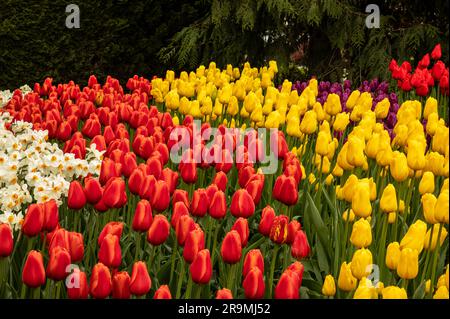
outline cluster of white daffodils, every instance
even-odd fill
[[[0,114],[0,223],[8,223],[15,229],[19,228],[23,217],[22,211],[26,210],[27,204],[34,202],[41,203],[54,199],[60,206],[64,197],[67,197],[70,182],[75,178],[84,177],[88,175],[98,176],[100,171],[103,152],[98,152],[93,146],[87,149],[86,159],[76,159],[72,153],[65,153],[55,144],[47,142],[48,138],[47,131],[36,131],[32,129],[32,124],[27,122],[19,121],[14,122],[8,130],[4,125],[11,122],[12,118],[8,113]]]

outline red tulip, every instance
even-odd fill
[[[428,53],[424,55],[423,58],[419,61],[418,66],[419,69],[425,69],[429,66],[430,62],[430,56]]]
[[[81,233],[73,232],[69,232],[68,234],[69,246],[69,252],[71,257],[71,261],[74,262],[81,262],[84,256],[84,249],[83,236]]]
[[[131,193],[136,195],[140,194],[140,191],[142,187],[143,182],[144,184],[145,177],[144,173],[139,169],[134,169],[134,170],[129,177],[128,182],[128,187]]]
[[[206,192],[208,199],[208,203],[210,203],[214,195],[219,189],[216,184],[211,184],[206,188]]]
[[[238,263],[240,259],[242,254],[242,250],[241,239],[239,234],[236,230],[232,230],[226,234],[221,247],[221,255],[224,262],[229,264],[233,264]]]
[[[105,225],[98,238],[98,244],[100,247],[106,235],[111,234],[118,237],[120,240],[123,230],[124,224],[121,222],[110,222]]]
[[[111,159],[106,157],[106,158],[103,159],[101,166],[99,180],[102,186],[103,185],[104,185],[112,178],[121,176],[121,169],[118,168],[122,166],[117,166],[119,165]],[[112,145],[111,143],[110,146]]]
[[[287,216],[283,215],[279,215],[274,218],[271,228],[269,236],[272,241],[277,244],[282,244],[286,242],[288,233],[288,226],[289,220]]]
[[[69,299],[86,299],[88,298],[89,290],[86,273],[79,270],[77,267],[71,275],[71,280],[72,278],[74,282],[70,281],[68,285],[66,283],[67,289],[67,295]]]
[[[227,176],[224,172],[220,171],[218,172],[217,172],[212,182],[213,184],[217,185],[217,186],[221,191],[225,192],[227,184],[228,181]]]
[[[37,251],[33,250],[28,253],[27,258],[24,265],[22,273],[22,282],[26,285],[31,288],[36,288],[41,286],[45,284],[46,280],[46,276],[43,261],[43,257],[41,253]]]
[[[69,188],[68,195],[68,200],[67,204],[70,209],[78,210],[84,207],[86,203],[87,200],[83,189],[81,184],[77,181],[72,181]]]
[[[260,269],[263,274],[264,272],[264,259],[260,250],[258,249],[252,249],[246,254],[243,265],[242,274],[244,278],[250,271],[253,267],[256,267]]]
[[[267,205],[262,211],[261,218],[259,226],[259,231],[262,235],[267,236],[269,236],[273,221],[276,215],[275,212],[271,206]]]
[[[169,188],[170,194],[173,194],[178,184],[179,177],[178,173],[173,171],[169,168],[164,168],[161,173],[161,174],[160,178],[166,182]]]
[[[175,203],[180,201],[184,203],[186,207],[190,207],[190,204],[188,192],[184,190],[178,189],[176,189],[173,194],[172,199],[172,206],[175,206]]]
[[[191,203],[190,209],[191,213],[193,216],[204,217],[208,211],[209,201],[207,194],[205,190],[201,188],[194,191],[193,196]]]
[[[153,192],[151,196],[151,200],[152,208],[159,212],[161,212],[165,210],[169,207],[170,201],[170,193],[168,185],[165,181],[159,180],[156,184]]]
[[[195,258],[190,266],[190,272],[193,282],[200,284],[205,284],[209,283],[212,273],[212,268],[210,256],[210,253],[208,249],[204,249],[199,251]]]
[[[99,261],[105,265],[111,268],[117,268],[120,266],[122,259],[121,249],[119,239],[119,237],[111,234],[107,234],[104,238],[100,246],[98,254]]]
[[[151,204],[146,200],[144,199],[138,202],[136,207],[132,225],[133,230],[140,232],[147,232],[150,227],[153,220]]]
[[[222,288],[216,292],[216,299],[233,299],[232,292],[228,289],[226,288]]]
[[[86,198],[87,202],[88,202],[93,205],[97,204],[101,199],[103,194],[103,190],[98,179],[96,179],[92,177],[87,177],[84,182],[85,186],[84,191]]]
[[[90,280],[90,293],[94,298],[99,299],[103,299],[108,297],[111,293],[112,288],[112,284],[111,275],[109,269],[103,263],[97,263],[93,268]]]
[[[245,166],[240,169],[239,168],[238,177],[238,181],[241,188],[244,188],[246,185],[251,176],[253,176],[255,173],[255,169],[251,166]]]
[[[252,267],[245,277],[243,282],[243,286],[245,297],[249,299],[259,299],[263,298],[265,290],[265,285],[262,271],[257,267]]]
[[[175,229],[177,224],[180,217],[184,215],[188,215],[189,217],[189,211],[188,209],[183,202],[176,202],[173,206],[172,211],[171,222],[171,226]]]
[[[432,59],[437,60],[439,60],[441,58],[442,54],[441,49],[441,45],[438,43],[434,48],[431,53],[431,55]]]
[[[191,231],[190,231],[186,238],[183,250],[183,256],[187,263],[192,263],[196,256],[198,252],[204,249],[205,247],[205,239],[204,232],[200,229],[195,229]]]
[[[299,279],[300,287],[302,283],[302,281],[304,271],[304,267],[302,263],[298,261],[296,261],[286,268],[293,271],[298,275]]]
[[[219,219],[225,217],[227,209],[226,202],[226,198],[224,192],[220,190],[218,190],[213,196],[209,205],[209,214],[212,218]]]
[[[163,215],[159,214],[155,216],[153,221],[149,229],[147,234],[147,238],[148,242],[154,246],[160,245],[165,242],[168,237],[170,233],[170,225],[166,217]]]
[[[47,277],[56,281],[62,280],[66,278],[68,274],[67,272],[67,268],[71,263],[71,258],[69,252],[65,248],[59,247],[55,247],[50,253],[50,257],[47,266],[46,271]]]
[[[251,196],[255,205],[258,205],[261,199],[262,193],[264,186],[264,175],[260,174],[255,174],[250,178],[245,187],[247,191]]]
[[[291,256],[297,259],[301,259],[304,258],[309,255],[310,249],[310,247],[305,233],[301,230],[298,230],[294,238],[294,240],[291,247]]]
[[[297,203],[298,197],[297,183],[294,177],[290,176],[280,175],[276,180],[274,185],[273,192],[273,198],[289,206],[293,205]]]
[[[4,257],[6,257],[10,256],[13,250],[14,244],[13,239],[13,235],[11,227],[7,224],[0,224],[0,259]]]
[[[159,179],[162,172],[162,164],[159,158],[160,157],[151,156],[153,157],[148,158],[148,160],[146,162],[147,165],[150,173],[150,175],[152,175],[157,179]]]
[[[143,183],[140,187],[139,194],[140,198],[146,199],[150,201],[151,201],[153,194],[155,191],[156,186],[157,182],[156,178],[152,175],[148,175],[144,177]]]
[[[236,217],[242,217],[247,218],[253,215],[255,209],[255,205],[251,196],[245,189],[239,189],[234,193],[232,197],[230,210],[232,215]]]
[[[147,270],[147,267],[145,263],[141,261],[139,261],[133,264],[132,274],[130,284],[130,291],[133,295],[140,296],[147,294],[150,290],[151,286],[151,280]]]
[[[101,133],[101,125],[98,119],[92,118],[87,119],[87,120],[82,128],[81,132],[86,136],[92,139],[94,136],[102,134]]]
[[[42,231],[44,223],[44,213],[42,205],[36,204],[32,204],[28,206],[27,210],[22,227],[22,231],[25,235],[29,237],[33,237],[37,235]]]
[[[112,295],[114,299],[129,299],[131,295],[130,288],[130,282],[131,280],[129,274],[125,271],[121,271],[113,275],[112,282]]]
[[[185,183],[190,184],[195,183],[197,180],[197,166],[195,162],[191,161],[192,162],[184,163],[180,163],[179,166],[179,170],[182,178]]]
[[[97,135],[92,139],[90,145],[93,146],[91,145],[95,144],[95,149],[97,149],[99,151],[105,151],[106,149],[106,143],[105,138],[101,135]]]
[[[124,154],[121,164],[122,162],[122,174],[126,177],[130,177],[130,176],[135,169],[137,168],[137,164],[136,157],[135,153],[129,152],[128,152]]]
[[[111,126],[106,126],[104,129],[103,136],[107,146],[108,145],[112,142],[112,141],[116,139],[116,136]]]
[[[247,245],[249,234],[249,228],[247,219],[240,217],[239,217],[234,224],[231,229],[236,231],[239,233],[241,240],[242,247],[244,247]]]
[[[63,228],[59,228],[53,232],[49,242],[49,243],[48,249],[50,254],[56,247],[60,247],[65,249],[68,251],[70,250],[69,237],[69,232]]]
[[[167,285],[163,285],[159,287],[155,292],[153,299],[172,299],[171,293],[169,288]]]
[[[183,215],[179,218],[175,228],[177,240],[179,245],[184,246],[186,238],[190,231],[194,230],[196,228],[194,220],[188,215]]]
[[[289,270],[285,270],[281,276],[276,286],[275,291],[275,299],[299,299],[299,292],[300,284],[298,276],[296,272]]]
[[[301,225],[298,221],[294,220],[292,220],[288,225],[288,233],[286,241],[287,244],[291,245],[293,242],[297,231],[301,230]]]
[[[125,181],[121,178],[117,177],[109,180],[105,187],[103,194],[103,200],[106,206],[110,208],[120,208],[125,205],[127,201],[127,197],[125,187]]]

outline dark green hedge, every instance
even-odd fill
[[[190,25],[201,12],[196,2],[184,4],[180,1],[134,1],[128,0],[110,1],[93,0],[89,1],[35,0],[0,0],[0,89],[14,88],[26,83],[31,85],[49,76],[53,76],[56,82],[73,80],[85,84],[90,74],[96,74],[101,80],[108,74],[117,77],[123,81],[135,74],[151,77],[154,74],[161,72],[165,67],[160,64],[156,54],[183,25]],[[80,7],[81,29],[68,29],[65,25],[66,16],[65,7],[72,2]]]

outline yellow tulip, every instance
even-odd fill
[[[443,125],[438,125],[432,139],[432,150],[441,154],[445,154],[446,146],[448,146],[449,136],[449,128],[442,124]]]
[[[328,153],[328,145],[330,141],[330,135],[323,131],[320,131],[317,136],[317,138],[315,148],[315,152],[320,155],[323,156],[327,155]]]
[[[348,209],[344,211],[342,215],[343,220],[347,222],[347,221],[349,222],[353,222],[355,218],[355,215],[352,209]]]
[[[389,287],[385,287],[382,291],[382,298],[385,299],[408,299],[406,290],[403,288],[402,288],[395,286],[387,286]]]
[[[334,121],[333,125],[333,129],[338,132],[343,132],[346,128],[348,125],[350,121],[349,118],[349,114],[345,112],[341,113],[338,113],[335,118]]]
[[[343,174],[343,169],[337,164],[336,164],[332,172],[333,176],[337,177],[341,177]]]
[[[327,99],[324,104],[324,108],[325,112],[332,116],[333,116],[341,112],[342,110],[342,108],[339,95],[335,94],[336,93],[332,93],[327,96]]]
[[[438,108],[437,101],[435,98],[431,97],[429,97],[426,102],[425,105],[423,113],[423,117],[426,119],[428,119],[429,115],[432,113],[438,113]]]
[[[349,163],[348,164],[347,157],[349,143],[345,143],[341,149],[338,155],[337,159],[337,163],[342,169],[347,170],[351,170],[355,167]]]
[[[326,296],[334,296],[336,293],[336,286],[334,278],[332,275],[327,275],[325,278],[322,288],[322,294]]]
[[[362,167],[365,161],[365,157],[364,153],[365,145],[364,140],[355,136],[349,136],[348,140],[347,141],[348,147],[346,159],[349,164],[356,167]]]
[[[357,185],[359,181],[356,175],[352,174],[347,178],[347,179],[345,183],[342,188],[343,194],[344,199],[348,202],[352,202],[352,198],[354,193],[355,186]]]
[[[387,247],[385,261],[386,265],[389,269],[393,270],[397,269],[398,264],[400,257],[401,252],[399,243],[397,242],[391,242]]]
[[[440,193],[437,199],[435,207],[434,215],[436,220],[441,223],[449,224],[449,192],[448,190],[444,190],[444,191]]]
[[[447,287],[443,286],[442,286],[438,288],[433,296],[433,299],[449,299],[449,291]]]
[[[445,275],[445,283],[448,290],[449,288],[449,264],[447,264]]]
[[[437,111],[436,113],[432,112],[434,113],[429,114],[427,119],[426,130],[427,134],[431,136],[433,136],[435,133],[438,126],[439,118]]]
[[[444,286],[446,287],[445,276],[445,274],[442,274],[438,279],[437,286],[436,284],[437,288]]]
[[[361,218],[353,224],[352,231],[350,238],[350,241],[355,247],[360,248],[365,248],[369,246],[372,242],[372,233],[370,224],[366,219],[362,218]]]
[[[372,255],[370,251],[370,250],[363,248],[356,250],[353,255],[352,260],[350,265],[353,276],[357,278],[358,279],[360,279],[367,276],[372,272],[373,262]]]
[[[424,245],[424,249],[427,250],[434,250],[436,247],[439,231],[440,225],[438,224],[434,224],[427,232],[425,238]],[[442,247],[442,245],[447,237],[448,233],[444,226],[442,228],[440,233],[440,237],[439,243],[440,241],[440,247]],[[430,243],[431,231],[432,233],[431,245],[430,247]]]
[[[400,247],[402,251],[407,248],[415,250],[419,253],[423,250],[424,243],[427,229],[426,223],[418,219],[415,223],[410,226],[407,232],[402,239],[400,243]]]
[[[416,140],[410,140],[408,141],[408,145],[407,162],[409,167],[414,170],[422,170],[425,166],[427,163],[425,155],[426,143],[427,142],[423,143]]]
[[[351,263],[349,264],[348,265],[345,261],[341,266],[338,279],[338,285],[339,289],[343,290],[348,292],[353,290],[356,288],[357,280],[353,275],[351,269]]]
[[[390,166],[390,171],[392,176],[397,182],[401,182],[406,180],[407,179],[409,175],[409,171],[407,163],[407,159],[405,155],[404,154],[397,151],[396,151],[394,152],[393,153],[393,157]]]
[[[359,90],[354,90],[350,95],[347,100],[346,104],[346,108],[350,110],[352,110],[354,107],[361,94]]]
[[[395,223],[397,216],[398,215],[394,212],[390,212],[392,213],[388,213],[388,223],[391,224]]]
[[[306,134],[310,134],[314,133],[317,129],[317,114],[312,110],[310,110],[305,113],[302,120],[300,124],[300,129],[302,133]]]
[[[426,193],[433,193],[435,188],[434,179],[434,175],[432,172],[428,172],[428,171],[424,173],[423,174],[421,180],[419,184],[419,191],[422,195]]]
[[[424,218],[427,223],[434,224],[438,222],[435,217],[435,208],[437,200],[437,199],[434,195],[430,193],[426,193],[421,197],[421,201],[422,205]]]
[[[389,184],[384,188],[380,201],[380,207],[383,212],[388,213],[397,211],[398,208],[397,203],[397,197],[395,188],[393,184]]]
[[[389,111],[390,105],[389,99],[388,98],[384,98],[382,101],[378,102],[375,108],[376,118],[379,119],[383,119],[387,117]]]
[[[406,248],[402,248],[397,269],[398,276],[404,279],[413,279],[417,276],[418,272],[418,252],[416,249]]]

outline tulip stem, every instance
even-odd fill
[[[188,281],[185,295],[185,299],[191,299],[192,286],[193,284],[192,278],[190,275]]]
[[[171,269],[169,283],[171,283],[173,278],[174,271],[175,265],[175,258],[177,247],[177,240],[178,239],[174,238],[174,243],[172,248],[171,265]]]
[[[176,299],[180,299],[181,293],[181,287],[184,279],[185,271],[184,267],[185,265],[184,258],[181,258],[181,262],[178,264],[180,265],[179,270],[179,277],[177,285],[176,298]]]
[[[139,260],[139,254],[141,249],[140,245],[141,247],[141,235],[138,231],[138,233],[136,233],[136,239],[135,248],[136,248],[135,252],[135,256],[134,260],[137,261]]]
[[[272,253],[272,258],[270,267],[269,280],[269,284],[267,292],[267,296],[270,298],[272,298],[272,292],[274,273],[277,256],[278,251],[280,247],[279,245],[275,245],[275,246]]]
[[[442,230],[443,224],[441,223],[440,222],[436,245],[435,249],[433,253],[433,263],[431,276],[431,280],[429,296],[431,298],[435,281],[436,271],[439,253],[440,245],[440,238]],[[432,238],[432,235],[429,237]],[[431,250],[431,245],[430,248]]]
[[[227,285],[228,289],[233,292],[233,297],[235,294],[234,289],[235,285],[234,284],[234,280],[235,274],[236,264],[233,264],[229,266],[229,269],[227,281]]]

